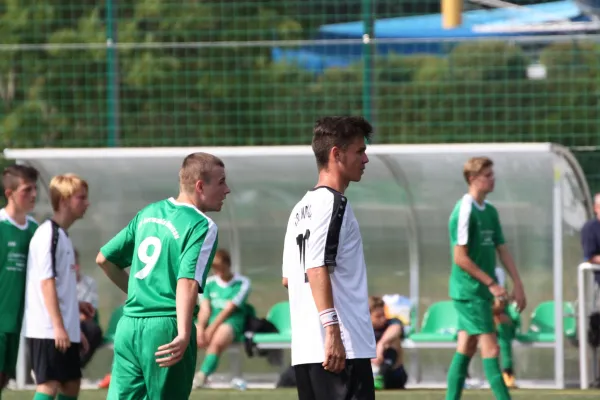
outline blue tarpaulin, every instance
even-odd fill
[[[533,36],[537,32],[519,33],[493,33],[475,32],[474,26],[512,25],[542,23],[568,20],[573,21],[588,20],[574,1],[566,0],[529,6],[525,8],[501,8],[489,10],[464,11],[462,25],[455,29],[443,29],[441,14],[436,14],[397,18],[380,19],[374,22],[375,39],[400,39],[393,43],[377,44],[377,54],[387,54],[391,52],[399,54],[424,53],[433,54],[444,54],[450,49],[452,39],[510,36]],[[272,54],[275,61],[292,63],[310,71],[319,72],[331,67],[345,67],[361,58],[363,46],[357,42],[350,44],[319,44],[290,49],[274,48]],[[364,24],[360,21],[325,25],[321,26],[315,38],[319,40],[336,40],[361,39],[364,33]],[[545,36],[553,32],[544,32]]]

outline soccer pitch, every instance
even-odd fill
[[[271,400],[290,400],[297,399],[296,391],[287,389],[259,390],[253,390],[239,391],[206,389],[193,391],[190,400],[210,399],[215,400]],[[551,390],[512,390],[511,395],[514,400],[571,399],[598,399],[598,392],[592,391],[565,390],[561,391]],[[385,400],[390,399],[444,400],[444,390],[406,390],[404,391],[395,391],[377,392],[376,398]],[[492,392],[485,390],[464,390],[462,399],[481,400],[493,398]],[[6,391],[3,395],[3,400],[29,400],[34,396],[32,391]],[[106,398],[106,390],[88,390],[82,392],[78,399],[85,400],[100,400]]]

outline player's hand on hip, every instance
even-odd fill
[[[325,359],[323,363],[324,369],[330,372],[339,373],[345,369],[346,355],[344,346],[341,338],[341,334],[339,324],[331,325],[325,328],[326,332],[325,339]]]
[[[60,352],[65,353],[70,346],[71,344],[68,334],[65,329],[64,327],[60,327],[56,329],[55,329],[54,333],[55,337],[55,346]]]
[[[189,342],[189,337],[185,338],[178,335],[171,343],[160,346],[155,354],[157,358],[156,361],[160,367],[169,367],[175,364],[180,361],[184,354],[188,346]]]
[[[515,285],[515,287],[513,291],[513,297],[516,303],[518,311],[521,312],[526,308],[527,304],[527,302],[523,287],[522,285]]]
[[[493,296],[501,301],[501,302],[505,302],[507,299],[507,294],[506,289],[502,287],[495,283],[489,287],[489,290]]]

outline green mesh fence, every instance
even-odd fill
[[[362,113],[375,123],[378,143],[399,143],[552,141],[578,149],[597,149],[600,46],[596,36],[580,37],[554,36],[487,38],[483,40],[394,39],[385,34],[373,36],[374,21],[440,12],[439,0],[289,0],[218,1],[122,0],[91,2],[4,0],[0,2],[0,141],[4,147],[58,146],[62,147],[115,146],[256,145],[296,144],[309,142],[312,123],[321,114]],[[361,34],[370,33],[376,40],[365,43]],[[340,23],[355,33],[341,33]],[[478,8],[466,0],[467,9]],[[519,4],[541,3],[520,0]]]

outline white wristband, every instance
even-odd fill
[[[339,324],[339,322],[336,310],[334,308],[330,308],[323,311],[319,313],[320,320],[323,327],[325,327],[336,324]]]

